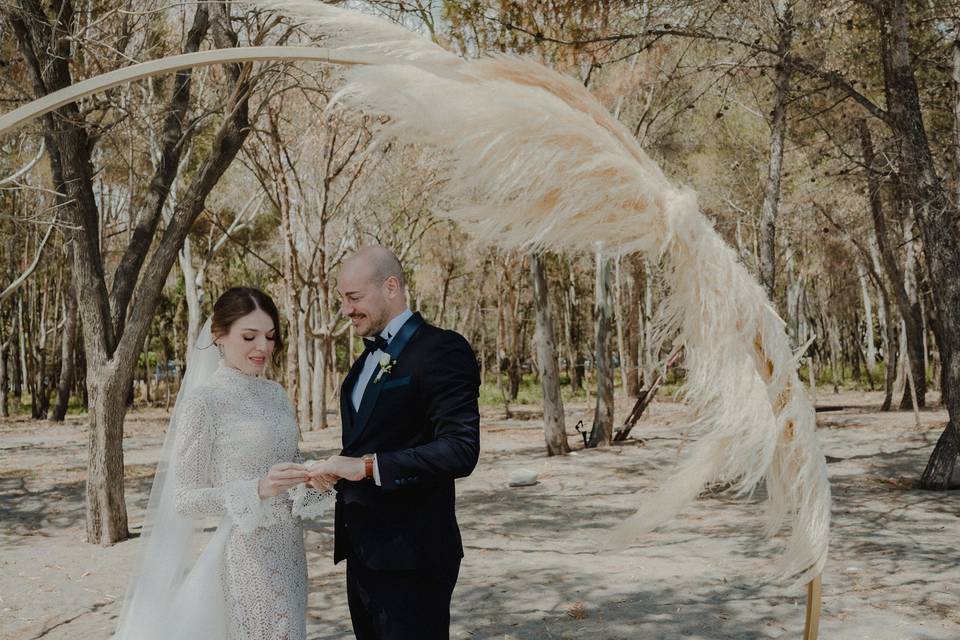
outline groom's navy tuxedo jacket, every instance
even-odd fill
[[[380,370],[379,364],[367,385],[359,409],[355,411],[350,398],[366,354],[355,361],[340,390],[341,415],[343,426],[343,455],[354,457],[376,452],[381,486],[372,480],[338,483],[335,529],[335,563],[351,555],[368,567],[377,570],[401,570],[448,567],[464,556],[455,511],[454,479],[470,475],[479,458],[479,373],[476,358],[468,342],[456,332],[440,329],[425,322],[419,314],[412,314],[386,349],[396,363],[375,383]]]

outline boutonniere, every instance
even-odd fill
[[[379,383],[384,374],[390,375],[389,374],[397,361],[392,359],[390,355],[386,353],[381,353],[379,361],[380,368],[374,380],[374,383]]]

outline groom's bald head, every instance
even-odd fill
[[[351,319],[358,334],[362,336],[372,336],[380,332],[391,319],[406,309],[405,279],[400,261],[392,251],[381,246],[368,246],[359,250],[344,261],[337,277],[337,288],[342,300],[342,313]]]
[[[362,248],[344,261],[344,268],[355,264],[366,268],[371,279],[378,283],[384,282],[392,276],[396,278],[401,290],[405,290],[405,279],[401,263],[392,251],[382,246],[374,245]]]

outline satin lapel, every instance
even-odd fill
[[[344,447],[350,446],[363,432],[377,402],[382,386],[382,382],[374,382],[380,370],[379,363],[364,391],[356,421],[351,430],[351,437],[349,441],[345,441]],[[425,323],[420,313],[414,313],[404,324],[390,343],[386,352],[392,360],[396,360],[415,333]]]
[[[352,434],[355,427],[354,412],[351,403],[352,391],[363,365],[366,356],[364,355],[355,361],[343,382],[340,392],[340,405],[342,426],[341,433],[342,445],[345,449],[349,441],[353,441]]]

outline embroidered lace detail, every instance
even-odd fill
[[[288,491],[293,502],[292,507],[292,512],[294,516],[304,519],[317,519],[329,511],[335,504],[335,491],[319,492],[304,485],[299,485]]]

